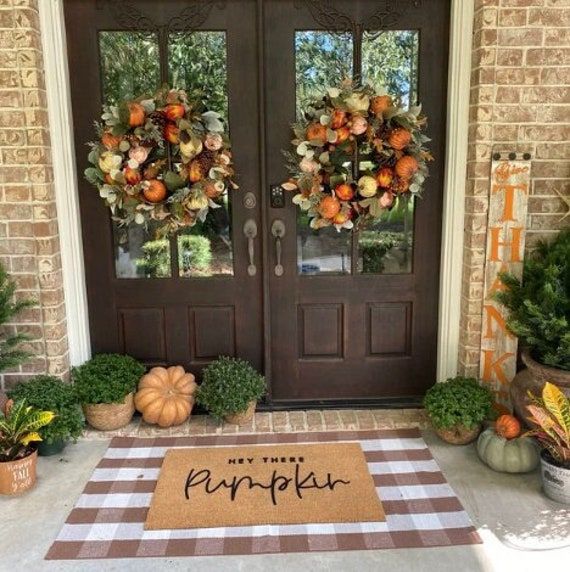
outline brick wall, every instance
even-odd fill
[[[559,229],[570,224],[570,216],[565,218],[570,201],[570,0],[476,0],[473,46],[464,254],[460,354],[460,369],[462,373],[478,376],[479,370],[479,353],[481,334],[483,282],[490,166],[492,151],[529,151],[533,157],[531,171],[532,180],[527,227],[527,249],[531,249],[538,239],[552,236]]]
[[[1,388],[8,386],[17,380],[37,372],[47,372],[63,376],[68,370],[68,355],[59,245],[52,172],[37,0],[0,0],[0,260],[19,286],[17,296],[36,299],[37,307],[22,312],[12,329],[27,332],[31,339],[29,347],[36,357],[16,370],[0,377]]]

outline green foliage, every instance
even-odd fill
[[[212,257],[210,240],[204,236],[194,235],[179,235],[178,240],[179,269],[185,274],[192,275],[208,274]],[[166,238],[147,242],[142,247],[144,256],[136,260],[137,268],[147,277],[169,277],[171,273],[170,262],[170,244]]]
[[[535,252],[524,261],[522,282],[514,275],[502,272],[499,277],[507,289],[494,294],[495,299],[506,306],[510,313],[507,323],[509,330],[520,338],[524,344],[528,346],[534,358],[542,364],[570,371],[570,230],[564,230],[551,243],[541,242]]]
[[[381,232],[383,233],[370,233],[370,236],[362,235],[359,241],[359,245],[362,255],[362,273],[382,273],[385,267],[383,259],[390,250],[401,243],[403,238],[403,233]]]
[[[251,401],[257,401],[265,394],[266,386],[264,377],[255,370],[250,364],[243,360],[235,358],[222,356],[203,369],[203,380],[197,391],[197,402],[204,407],[217,419],[221,419],[226,415],[245,411]]]
[[[94,404],[105,403],[121,403],[127,394],[136,390],[138,382],[145,372],[145,367],[135,359],[129,356],[116,354],[99,354],[80,366],[72,369],[72,377],[77,395],[80,403]]]
[[[460,424],[469,429],[474,428],[490,416],[493,403],[493,395],[490,389],[481,385],[473,378],[456,377],[448,379],[445,383],[437,383],[427,391],[424,400],[424,405],[432,423],[437,429],[448,429]]]
[[[74,386],[66,383],[57,377],[46,375],[38,375],[25,382],[21,382],[9,393],[9,397],[16,401],[25,399],[28,404],[39,409],[53,411],[56,416],[53,422],[39,430],[39,434],[46,443],[51,444],[60,440],[66,441],[70,439],[75,441],[82,433],[84,425],[84,418],[78,402]]]
[[[14,294],[16,289],[16,285],[9,277],[3,266],[0,263],[0,327],[4,326],[21,311],[26,308],[33,306],[35,302],[31,300],[26,300],[14,301]],[[21,333],[17,334],[0,333],[0,372],[18,365],[27,360],[31,355],[30,353],[20,349],[20,344],[29,339],[26,335]]]
[[[30,443],[43,440],[37,431],[49,424],[54,419],[54,413],[50,411],[44,411],[36,409],[28,405],[24,399],[11,404],[9,401],[4,412],[0,412],[0,462],[5,462],[14,460],[24,457],[30,453]]]

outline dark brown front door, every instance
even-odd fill
[[[85,142],[93,138],[92,120],[100,115],[101,105],[151,90],[164,81],[188,90],[201,89],[211,108],[222,110],[228,120],[240,189],[232,194],[225,209],[185,236],[167,242],[154,240],[153,230],[129,229],[126,238],[114,227],[97,191],[80,177],[79,188],[93,351],[128,352],[148,364],[181,363],[196,372],[219,354],[237,355],[250,361],[270,379],[270,404],[412,400],[422,395],[435,378],[446,85],[449,1],[295,0],[162,1],[66,0],[65,7],[78,170],[80,174],[87,165]],[[310,97],[354,74],[398,93],[405,102],[421,101],[428,116],[433,155],[437,156],[422,200],[406,203],[374,227],[356,234],[312,233],[287,194],[282,207],[269,190],[287,177],[282,151],[290,145],[290,125]],[[256,275],[249,275],[248,241],[243,226],[252,220],[259,229],[253,243]],[[276,221],[286,232],[281,239],[283,273],[277,276],[277,240],[271,231]]]

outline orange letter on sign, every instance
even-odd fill
[[[527,192],[527,185],[523,184],[517,184],[513,185],[505,184],[497,184],[493,185],[492,192],[495,193],[504,191],[504,206],[503,215],[500,221],[515,221],[514,216],[514,199],[515,191],[518,190],[522,191],[523,193]]]
[[[494,319],[501,330],[509,335],[511,335],[506,329],[506,325],[504,317],[496,307],[490,304],[486,304],[484,308],[486,316],[486,322],[487,326],[485,335],[484,336],[485,339],[493,338],[492,323]]]
[[[492,261],[499,261],[499,246],[510,247],[510,259],[507,261],[514,262],[522,262],[520,249],[523,227],[514,227],[510,229],[512,232],[512,240],[509,242],[500,242],[499,238],[502,228],[500,227],[494,227],[490,229],[491,235],[491,252],[489,260]]]
[[[501,291],[506,290],[506,287],[497,274],[489,290],[489,297],[493,295],[497,291]],[[508,268],[506,263],[502,263],[500,270],[497,272],[507,272]]]
[[[482,378],[486,381],[493,381],[492,373],[494,373],[498,381],[503,384],[508,384],[509,382],[501,366],[502,362],[515,354],[506,352],[493,362],[494,350],[483,350],[484,358],[484,368]]]

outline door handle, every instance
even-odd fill
[[[275,219],[271,226],[271,233],[275,240],[276,264],[274,270],[276,276],[282,276],[284,273],[284,268],[282,264],[282,239],[285,235],[285,226],[284,222],[280,219]]]
[[[247,245],[248,251],[248,259],[249,263],[247,268],[248,276],[255,276],[257,271],[255,264],[254,249],[254,239],[256,238],[258,230],[256,222],[252,218],[245,221],[243,228],[243,232],[248,241]]]

